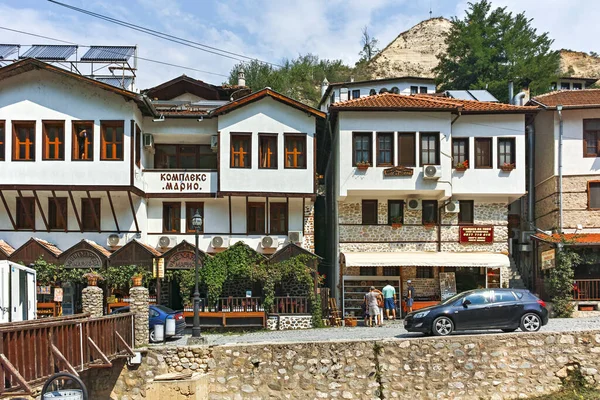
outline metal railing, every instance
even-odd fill
[[[577,301],[586,300],[600,300],[600,279],[576,279],[573,288],[573,299]]]
[[[48,318],[0,325],[0,397],[7,395],[15,396],[32,393],[31,387],[41,383],[57,371],[66,371],[77,376],[81,372],[90,368],[103,368],[112,366],[111,360],[122,356],[127,357],[133,355],[133,313],[126,313],[93,318],[89,318],[87,314],[64,317]]]
[[[305,314],[310,312],[309,307],[308,297],[299,296],[293,297],[285,296],[275,296],[273,306],[271,310],[272,313],[287,314]]]

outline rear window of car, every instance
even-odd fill
[[[514,295],[513,292],[507,291],[497,291],[499,292],[494,292],[494,301],[498,303],[505,302],[509,302],[516,301],[515,293]]]

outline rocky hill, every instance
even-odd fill
[[[369,62],[368,67],[372,74],[372,79],[407,76],[435,77],[432,71],[438,63],[437,56],[446,50],[445,37],[453,23],[447,19],[440,17],[425,20],[400,34]],[[600,57],[593,56],[586,53],[567,50],[560,50],[561,58],[561,76],[565,76],[592,78],[600,78]]]

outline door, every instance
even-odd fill
[[[29,306],[29,295],[28,286],[27,271],[19,269],[19,292],[21,304],[21,321],[28,320]]]
[[[493,302],[494,320],[494,327],[511,327],[519,325],[519,319],[524,308],[523,303],[518,300],[513,292],[508,290],[504,290],[500,291],[498,290],[493,293],[494,304]]]
[[[23,299],[21,295],[21,279],[20,270],[14,266],[10,265],[10,276],[11,298],[11,322],[17,322],[23,320]]]
[[[479,291],[467,295],[453,307],[453,313],[456,330],[483,329],[486,329],[491,322],[492,318],[491,308],[492,305],[491,292],[486,290],[484,291]]]
[[[10,293],[9,270],[10,266],[7,264],[3,264],[5,265],[0,265],[0,323],[6,323],[10,322]]]
[[[36,274],[31,272],[27,272],[27,283],[28,301],[27,305],[28,309],[27,318],[29,320],[35,319],[37,315],[37,304],[36,281]]]

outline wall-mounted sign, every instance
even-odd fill
[[[414,169],[401,166],[396,166],[394,167],[388,168],[383,170],[383,173],[384,177],[389,177],[408,176],[412,176],[414,172]]]
[[[51,293],[51,286],[41,285],[43,286],[37,286],[37,294],[46,295],[52,294]]]
[[[54,291],[54,301],[57,302],[62,302],[63,300],[63,288],[55,288]]]
[[[150,193],[210,193],[216,191],[216,172],[181,172],[177,171],[169,172],[164,172],[162,171],[150,171],[144,172],[144,180],[147,182],[146,191]]]
[[[102,261],[99,256],[95,253],[89,250],[77,250],[72,253],[65,259],[64,264],[65,268],[102,268]]]
[[[195,267],[195,254],[191,251],[184,250],[174,253],[169,259],[167,265],[167,269],[191,269]]]
[[[549,249],[551,250],[543,251],[541,254],[541,269],[543,270],[550,269],[555,267],[555,249]]]
[[[165,267],[164,258],[158,258],[157,261],[157,270],[158,278],[164,278],[165,272]]]
[[[493,243],[494,239],[494,226],[459,226],[459,243]]]

